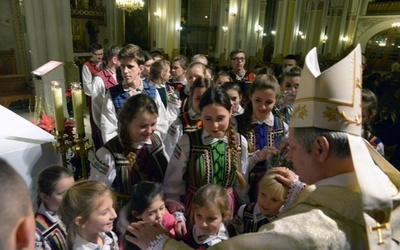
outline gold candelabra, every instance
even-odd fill
[[[85,137],[85,133],[81,134],[78,134],[77,138],[75,138],[74,142],[76,143],[72,146],[72,150],[74,151],[76,155],[80,157],[81,163],[82,176],[85,180],[86,179],[88,178],[87,167],[87,159],[89,150],[93,147],[92,146],[88,141],[88,139],[89,138]]]
[[[56,131],[56,135],[55,136],[56,141],[57,142],[53,143],[53,148],[58,152],[61,154],[62,161],[62,165],[66,168],[67,168],[67,163],[66,156],[67,152],[70,147],[70,144],[68,140],[67,141],[68,135],[63,131]]]

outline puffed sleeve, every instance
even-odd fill
[[[183,133],[182,123],[180,119],[178,117],[170,126],[168,130],[164,141],[165,143],[165,149],[167,154],[171,157],[176,146]]]
[[[96,152],[94,158],[91,163],[90,175],[89,179],[99,180],[100,181],[104,183],[108,186],[111,186],[114,181],[116,176],[116,172],[114,156],[113,155],[109,150],[104,147],[100,147]]]
[[[100,123],[101,125],[102,138],[104,143],[108,141],[114,137],[118,134],[118,124],[116,112],[110,93],[111,92],[108,92],[102,106]]]
[[[185,194],[186,190],[186,184],[184,178],[187,169],[188,159],[189,161],[190,143],[189,136],[185,134],[181,138],[175,148],[174,152],[171,156],[171,158],[167,168],[164,180],[164,188],[166,195],[168,199],[172,199],[179,202],[181,196]]]
[[[240,205],[247,204],[249,200],[248,193],[249,188],[248,179],[249,170],[248,157],[248,148],[247,141],[244,136],[240,135],[241,139],[241,151],[238,168],[237,170],[241,173],[245,181],[245,187],[242,187],[238,179],[235,183],[233,188],[238,196],[239,201]]]

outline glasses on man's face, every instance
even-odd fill
[[[96,56],[103,56],[103,53],[97,53],[91,52]]]
[[[233,57],[235,58],[230,58],[233,60],[237,62],[240,61],[245,61],[245,57]]]

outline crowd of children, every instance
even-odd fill
[[[96,123],[102,131],[104,144],[98,148],[92,161],[89,180],[80,180],[74,184],[71,173],[61,167],[51,167],[43,171],[39,180],[39,208],[36,214],[37,232],[35,249],[139,249],[134,244],[125,241],[125,237],[130,237],[126,230],[132,222],[140,221],[161,224],[171,237],[182,241],[196,249],[204,249],[239,234],[255,232],[264,224],[269,223],[282,213],[290,209],[305,184],[300,182],[294,172],[281,167],[272,161],[274,156],[285,157],[283,150],[287,138],[292,104],[300,83],[301,69],[295,65],[288,66],[280,75],[281,83],[267,70],[261,69],[256,75],[243,69],[246,59],[244,51],[236,50],[231,53],[232,71],[217,72],[216,83],[207,74],[207,59],[197,55],[190,64],[187,57],[181,55],[174,58],[171,63],[163,59],[153,58],[134,45],[128,45],[115,54],[108,70],[112,73],[111,66],[120,65],[122,77],[117,85],[103,87],[92,99],[97,115],[101,109],[101,117],[96,117]],[[365,137],[380,149],[379,141],[373,134],[367,122],[375,116],[376,100],[371,93],[363,92],[363,120]],[[289,171],[290,178],[281,177]],[[101,99],[102,108],[95,102]],[[96,77],[96,85],[101,83]]]

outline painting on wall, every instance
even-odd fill
[[[139,46],[144,50],[149,50],[149,38],[148,31],[149,27],[148,14],[148,4],[145,4],[143,9],[135,10],[129,13],[125,11],[125,43],[128,44],[128,43],[135,44]]]

